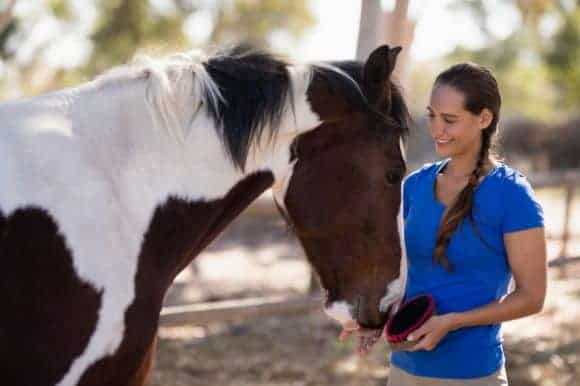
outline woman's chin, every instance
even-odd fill
[[[443,146],[435,145],[435,151],[438,156],[444,158],[448,158],[452,155],[452,151],[449,151],[452,149],[450,149],[445,146]]]

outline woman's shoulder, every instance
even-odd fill
[[[522,230],[530,228],[543,226],[543,208],[526,176],[520,171],[505,164],[500,164],[496,169],[493,179],[499,183],[498,190],[493,196],[501,199],[497,201],[502,202],[503,208],[502,232],[507,233]]]
[[[498,164],[492,172],[492,180],[494,180],[498,183],[501,184],[504,189],[511,190],[522,188],[528,189],[532,187],[527,177],[522,172],[515,168],[514,168],[503,162],[499,162]]]
[[[520,171],[504,163],[500,163],[496,168],[490,182],[491,187],[494,192],[493,196],[494,200],[500,197],[498,201],[502,203],[504,207],[504,212],[516,217],[520,215],[524,215],[526,211],[530,213],[534,216],[543,212],[542,207],[531,184],[526,176]],[[493,186],[492,181],[495,181],[495,186]]]

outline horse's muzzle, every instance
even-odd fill
[[[356,318],[359,325],[364,328],[369,329],[378,329],[383,328],[388,318],[389,312],[379,312],[378,301],[371,301],[369,297],[363,296],[359,296],[356,309]]]

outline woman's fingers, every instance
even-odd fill
[[[416,330],[409,334],[407,338],[408,341],[415,341],[419,340],[424,336],[430,332],[431,332],[432,328],[431,327],[431,322],[433,318],[434,317],[432,317],[420,327]]]
[[[349,338],[352,334],[360,329],[359,325],[355,322],[354,321],[349,323],[342,326],[342,330],[338,338],[341,342]]]
[[[353,333],[353,332],[357,330],[351,330],[343,329],[338,337],[339,341],[343,341],[348,339]]]
[[[383,330],[379,329],[377,330],[359,330],[359,344],[357,352],[363,356],[367,354],[371,351],[373,347],[379,339]]]

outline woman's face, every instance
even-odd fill
[[[488,126],[491,121],[490,117],[491,113],[488,109],[483,109],[480,114],[475,115],[464,108],[464,94],[452,86],[441,84],[435,84],[430,97],[430,103],[427,107],[428,113],[430,134],[434,141],[437,154],[442,157],[451,157],[464,156],[477,157],[481,144],[481,132]]]

